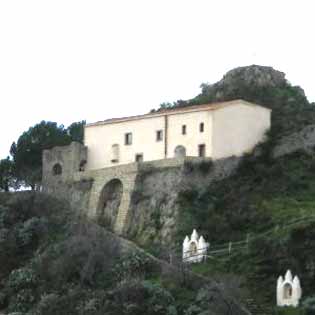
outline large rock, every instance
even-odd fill
[[[274,87],[278,86],[283,86],[287,84],[287,80],[285,78],[285,73],[276,70],[271,67],[262,66],[256,65],[251,65],[253,66],[239,67],[231,70],[225,74],[223,78],[218,84],[225,85],[233,85],[236,81],[241,80],[246,84],[251,85],[255,85],[259,87],[267,87],[271,86]]]
[[[306,152],[313,153],[315,146],[315,124],[304,127],[301,131],[290,134],[289,136],[283,137],[275,147],[273,151],[273,157],[276,158],[280,157],[284,155],[292,153],[297,151],[302,150]]]

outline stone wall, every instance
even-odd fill
[[[43,186],[47,189],[59,185],[57,184],[72,180],[75,172],[78,172],[80,169],[83,170],[87,159],[87,147],[77,142],[73,142],[67,146],[58,146],[53,148],[49,150],[44,150],[42,158],[43,171],[42,176]],[[61,173],[57,174],[54,173],[54,167],[58,164],[61,168]]]
[[[108,207],[103,204],[102,196],[106,185],[114,180],[119,181],[122,187],[122,193],[118,202],[110,201],[112,205],[118,205],[118,209],[110,209],[110,215],[115,216],[111,221],[109,228],[119,234],[136,239],[141,243],[145,243],[149,238],[159,242],[166,242],[171,239],[176,229],[176,221],[179,211],[177,203],[179,192],[192,188],[203,190],[211,181],[229,176],[237,167],[240,158],[230,158],[213,162],[209,159],[191,157],[172,159],[165,159],[156,161],[140,163],[134,163],[96,170],[84,171],[78,171],[80,163],[86,156],[86,148],[79,144],[73,143],[67,147],[58,147],[43,153],[43,190],[48,193],[53,194],[70,202],[72,208],[76,209],[77,213],[98,221],[102,210],[108,211]],[[62,166],[63,172],[59,175],[53,175],[52,168],[57,162]]]
[[[211,160],[195,158],[182,160],[180,164],[174,165],[170,167],[162,167],[156,163],[154,167],[140,169],[135,182],[135,188],[131,197],[131,202],[129,210],[129,214],[125,232],[128,238],[135,240],[140,244],[144,245],[150,243],[167,244],[173,240],[177,229],[177,224],[181,211],[179,204],[179,199],[180,193],[191,190],[205,190],[211,182],[227,177],[236,169],[240,159],[232,157],[233,158],[224,159],[213,162]]]

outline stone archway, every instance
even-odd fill
[[[97,219],[98,223],[111,229],[114,230],[117,217],[122,198],[123,192],[123,185],[120,179],[115,178],[106,183],[101,191],[97,208]]]
[[[184,146],[180,145],[179,145],[175,148],[174,152],[175,158],[182,158],[186,157],[186,148]]]

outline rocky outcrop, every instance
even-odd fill
[[[273,157],[275,158],[292,153],[297,151],[302,150],[306,152],[313,153],[315,146],[315,124],[312,124],[305,127],[300,131],[285,137],[283,137],[275,147],[273,153]]]
[[[212,85],[203,85],[202,88],[203,88],[202,92],[206,94],[213,95],[218,100],[223,98],[236,92],[241,86],[245,86],[254,87],[259,89],[269,87],[284,87],[287,83],[284,73],[276,70],[271,67],[253,65],[251,66],[243,67],[239,67],[231,70],[225,74],[223,78],[218,82]]]
[[[303,89],[298,86],[293,86],[285,79],[285,73],[276,70],[271,67],[255,65],[250,65],[252,66],[240,67],[231,70],[225,74],[221,80],[213,84],[201,84],[202,93],[192,100],[187,102],[191,102],[218,101],[225,101],[239,98],[254,102],[268,107],[272,109],[283,108],[288,104],[295,106],[302,106],[308,103]]]

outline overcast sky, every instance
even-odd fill
[[[313,1],[223,0],[131,0],[85,0],[37,0],[0,0],[0,104],[1,108],[0,139],[0,159],[7,155],[11,144],[21,133],[42,120],[55,121],[66,126],[73,122],[85,119],[89,122],[115,117],[144,113],[158,106],[161,102],[192,98],[200,91],[199,87],[202,82],[213,83],[221,79],[225,72],[235,67],[254,64],[271,66],[286,73],[289,81],[304,88],[309,100],[315,101],[315,90],[313,86],[315,71],[315,50],[314,39],[315,25]]]

